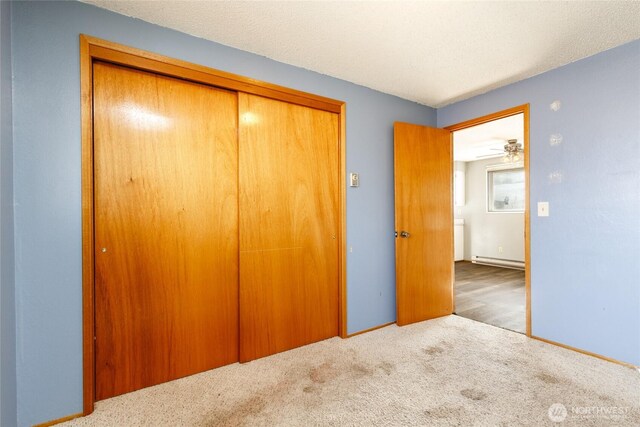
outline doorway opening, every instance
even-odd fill
[[[452,132],[454,199],[453,203],[455,276],[454,287],[455,314],[495,326],[530,335],[529,243],[528,238],[529,215],[528,186],[529,178],[528,104],[446,128]]]

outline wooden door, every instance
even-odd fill
[[[327,112],[252,95],[239,93],[240,267],[240,361],[247,361],[338,335],[338,270],[339,184],[338,115]]]
[[[453,226],[452,203],[452,149],[449,131],[405,123],[394,123],[395,200],[396,244],[396,279],[397,325],[404,325],[449,314],[453,312]]]
[[[202,85],[108,64],[96,63],[93,69],[94,87],[95,261],[95,311],[96,399],[103,399],[238,361],[237,126],[237,94]]]

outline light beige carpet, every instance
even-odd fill
[[[519,334],[455,316],[450,316],[400,328],[395,325],[345,340],[336,338],[244,364],[235,364],[97,403],[93,415],[63,424],[67,426],[402,426],[514,426],[573,425],[577,426],[640,425],[640,373],[635,370],[533,340]],[[564,421],[555,425],[551,418]]]

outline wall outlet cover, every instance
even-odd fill
[[[350,173],[350,187],[359,187],[359,174],[357,173]]]
[[[549,202],[538,202],[537,206],[538,212],[538,216],[541,217],[548,217],[549,215]]]

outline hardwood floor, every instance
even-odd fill
[[[521,333],[526,333],[526,312],[525,271],[474,264],[467,261],[455,262],[455,313],[463,317]]]

